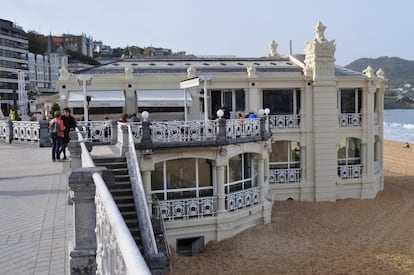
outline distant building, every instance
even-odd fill
[[[19,78],[18,75],[20,70],[20,78],[24,78],[28,71],[28,62],[26,58],[28,51],[28,39],[25,32],[22,27],[18,26],[10,21],[2,19],[0,19],[0,96],[0,105],[3,112],[6,116],[8,114],[11,107],[17,108],[18,95],[17,94]],[[24,87],[24,79],[21,79],[21,82]]]
[[[73,51],[86,56],[93,58],[93,49],[94,45],[92,37],[88,37],[83,33],[82,35],[78,35],[64,34],[61,36],[56,36],[53,38],[53,42],[58,45],[63,47],[66,51],[67,50]]]

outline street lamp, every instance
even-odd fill
[[[92,75],[86,74],[79,74],[78,76],[77,74],[77,79],[80,86],[82,83],[83,91],[83,98],[84,116],[84,121],[87,123],[89,119],[88,118],[88,108],[87,91],[87,87],[85,86],[89,85],[92,79]]]

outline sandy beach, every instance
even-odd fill
[[[173,272],[168,274],[414,274],[414,145],[407,149],[402,142],[384,141],[384,149],[385,188],[373,199],[358,200],[352,199],[339,200],[335,202],[326,202],[314,203],[291,201],[276,202],[273,207],[271,224],[257,226],[245,231],[230,239],[219,242],[208,242],[205,253],[191,257],[181,256],[173,252],[172,258]]]

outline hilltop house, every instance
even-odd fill
[[[105,114],[117,119],[122,113],[132,114],[147,111],[153,124],[164,122],[165,128],[183,121],[209,121],[222,116],[219,110],[225,108],[229,113],[226,134],[232,140],[221,144],[200,141],[196,143],[173,141],[171,146],[154,144],[147,148],[137,144],[140,167],[145,190],[152,204],[151,194],[157,196],[166,224],[169,242],[174,247],[179,239],[202,236],[207,240],[222,240],[257,224],[270,222],[272,201],[289,199],[316,202],[350,198],[374,198],[383,187],[383,94],[386,80],[381,69],[375,74],[369,66],[364,72],[357,72],[335,65],[335,42],[324,37],[325,26],[319,22],[315,27],[315,38],[305,44],[304,55],[282,55],[277,52],[277,43],[271,42],[269,56],[257,58],[207,58],[187,57],[151,59],[124,59],[71,74],[62,68],[59,80],[60,104],[72,108],[75,116],[82,117],[84,103],[82,88],[77,79],[78,75],[87,74],[93,76],[87,86],[87,93],[91,98],[89,109],[91,120],[102,120]],[[264,118],[272,133],[258,138],[243,138],[232,125],[259,129],[246,118],[238,124],[236,118],[239,113],[246,117],[251,111]],[[180,89],[180,82],[195,78],[195,87]],[[189,125],[184,131],[194,131]]]

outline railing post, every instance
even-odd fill
[[[118,132],[117,121],[111,121],[110,130],[112,139],[111,140],[111,144],[116,144],[116,143],[118,139]]]
[[[151,127],[151,122],[147,121],[143,121],[141,125],[142,125],[142,138],[141,143],[142,145],[151,146],[153,142],[151,136],[151,132],[150,125]]]
[[[13,124],[11,120],[9,118],[6,122],[8,126],[8,135],[6,137],[6,143],[7,143],[11,144],[13,139]]]
[[[163,275],[164,273],[165,266],[167,265],[167,260],[164,254],[162,253],[158,253],[156,254],[152,254],[145,256],[146,261],[151,271],[151,274],[154,275]]]
[[[120,155],[123,156],[124,156],[127,151],[128,153],[128,129],[126,124],[121,124],[123,125],[119,125],[118,130],[121,130],[122,133],[118,133],[118,137],[122,137],[122,141],[121,139],[122,144],[120,144]],[[120,134],[122,135],[120,136],[119,136]]]
[[[95,185],[92,177],[94,173],[101,173],[106,180],[111,180],[111,174],[102,167],[93,167],[89,168],[82,168],[74,169],[69,176],[69,187],[73,193],[74,231],[74,237],[73,242],[69,249],[70,253],[70,274],[92,274],[96,273],[96,248],[97,250],[95,227],[96,229],[96,218],[95,195]]]
[[[95,195],[95,186],[93,181],[92,174],[97,171],[96,168],[80,168],[72,171],[69,177],[69,186],[73,194],[74,222],[74,234],[73,247],[69,247],[70,253],[70,274],[91,274],[96,272],[96,237],[95,233],[96,219],[96,212],[94,199]]]
[[[51,147],[52,144],[51,143],[49,135],[49,121],[45,120],[41,120],[40,122],[39,120],[39,147]]]
[[[220,141],[226,140],[226,119],[221,118],[219,119],[218,120],[218,129],[217,140]]]
[[[262,116],[264,117],[260,117],[260,135],[262,138],[262,140],[265,140],[267,137],[266,120],[266,117],[268,116]]]
[[[70,167],[73,169],[80,168],[82,167],[81,152],[81,147],[78,141],[78,134],[74,131],[69,133],[70,139],[70,143],[69,141],[68,147],[70,154],[71,158]]]

